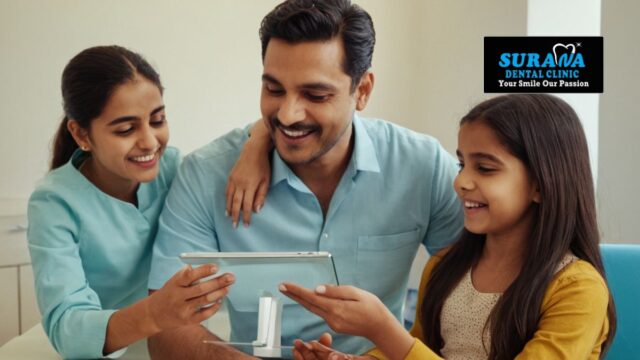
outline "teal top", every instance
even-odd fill
[[[230,171],[237,159],[247,138],[247,130],[235,130],[187,156],[183,162],[168,197],[160,221],[158,236],[154,246],[149,288],[158,289],[183,265],[177,257],[181,252],[200,251],[329,251],[333,256],[338,277],[341,284],[358,286],[376,294],[400,320],[410,267],[420,244],[424,244],[431,254],[454,242],[463,226],[461,207],[452,185],[457,169],[457,163],[435,139],[381,120],[362,119],[356,116],[353,121],[355,140],[351,159],[334,193],[325,219],[318,199],[274,151],[271,182],[266,201],[260,213],[252,215],[250,228],[234,228],[225,213],[225,188]],[[284,304],[282,328],[282,345],[291,345],[295,338],[311,340],[330,330],[323,320],[295,304]],[[250,342],[256,339],[257,307],[248,312],[230,303],[231,341]],[[349,353],[360,353],[372,346],[365,338],[335,335],[333,344],[339,350]],[[257,272],[253,278],[237,280],[233,287],[248,287],[257,290],[264,289],[262,276]]]
[[[79,172],[78,168],[87,155],[81,151],[76,151],[68,163],[48,174],[37,186],[30,198],[28,208],[28,242],[34,271],[37,300],[42,317],[42,325],[54,348],[65,358],[102,358],[108,320],[116,310],[134,303],[147,295],[147,283],[153,242],[156,234],[158,220],[166,195],[174,177],[180,160],[178,151],[174,148],[167,148],[161,158],[159,175],[151,182],[140,184],[137,193],[138,207],[110,196],[101,191]]]

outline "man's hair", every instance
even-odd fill
[[[344,72],[351,77],[351,91],[354,91],[364,73],[371,67],[372,56],[375,43],[375,32],[370,15],[358,5],[352,4],[350,0],[287,0],[275,7],[262,21],[259,33],[262,45],[262,56],[263,62],[269,41],[273,38],[280,39],[292,44],[311,41],[325,41],[340,36],[344,45],[345,59],[343,66]]]

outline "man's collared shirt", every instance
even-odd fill
[[[211,251],[234,252],[329,251],[333,256],[340,285],[352,285],[375,293],[400,320],[410,267],[420,244],[424,244],[431,254],[454,242],[463,226],[460,203],[453,189],[453,179],[457,172],[457,164],[435,139],[381,120],[368,120],[354,116],[353,125],[355,139],[352,156],[334,193],[325,219],[319,202],[315,196],[279,156],[277,151],[273,151],[271,184],[264,206],[259,213],[252,215],[250,227],[233,228],[231,220],[225,216],[225,189],[230,171],[237,160],[247,137],[247,130],[236,130],[214,141],[186,157],[169,194],[160,221],[158,236],[154,247],[149,288],[158,289],[183,265],[177,257],[184,252]],[[317,339],[323,332],[332,332],[323,320],[296,304],[285,305],[282,326],[282,346],[291,345],[296,338],[307,340]],[[231,342],[250,342],[256,339],[257,308],[252,312],[237,311],[230,303]],[[363,353],[372,344],[360,337],[334,335],[334,348],[349,353]],[[262,277],[257,273],[255,279],[238,281],[233,286],[250,286],[259,289]]]

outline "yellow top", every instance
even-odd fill
[[[528,341],[523,350],[516,358],[521,360],[528,359],[599,359],[601,345],[606,338],[609,330],[607,311],[609,292],[603,279],[591,264],[578,259],[556,274],[546,290],[541,307],[541,317],[538,328],[532,339]],[[410,332],[416,339],[405,360],[414,360],[443,359],[421,342],[424,338],[421,321],[421,305],[425,295],[424,290],[434,266],[441,260],[441,256],[436,255],[431,257],[423,272],[418,296],[416,320]],[[378,349],[374,348],[368,354],[380,359],[387,359]]]

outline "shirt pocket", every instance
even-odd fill
[[[363,236],[358,236],[358,244],[356,270],[356,278],[357,286],[373,293],[383,300],[396,292],[407,278],[419,244],[419,228],[408,231],[389,235]]]

